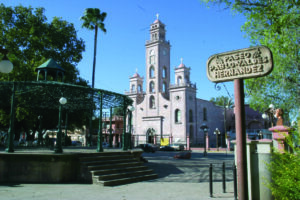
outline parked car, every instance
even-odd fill
[[[105,142],[104,143],[103,141],[102,146],[106,148],[107,147],[109,147],[109,143]]]
[[[175,149],[173,147],[169,146],[161,146],[159,150],[162,151],[175,151]]]
[[[150,144],[140,144],[135,148],[140,148],[145,152],[150,152],[154,153],[156,150],[156,148]]]
[[[148,144],[155,150],[153,151],[158,151],[159,150],[159,146],[154,144]]]
[[[82,143],[79,141],[72,141],[72,146],[82,146]]]
[[[172,147],[176,150],[179,151],[183,151],[184,149],[184,145],[183,144],[179,144],[173,143],[175,144],[170,144],[170,147]]]

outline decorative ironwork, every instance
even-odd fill
[[[232,97],[229,92],[225,84],[221,82],[222,83],[215,83],[215,88],[218,92],[219,90],[220,92],[221,88],[220,84],[222,84],[226,91],[228,96],[232,99]]]
[[[64,109],[70,112],[81,110],[92,111],[105,109],[109,109],[112,107],[121,107],[126,108],[134,102],[128,97],[124,95],[105,90],[58,82],[47,81],[31,82],[19,82],[16,81],[12,82],[0,82],[0,92],[1,96],[0,103],[0,108],[8,112],[11,110],[11,114],[9,134],[9,143],[7,151],[10,152],[14,152],[13,148],[14,126],[15,107],[35,110],[36,112],[60,109],[61,114],[61,108],[59,100],[62,96],[67,99],[68,103],[64,105]],[[61,148],[55,151],[61,153]],[[101,133],[99,138],[102,138]]]
[[[63,107],[66,109],[72,111],[76,110],[89,109],[99,109],[100,93],[103,97],[103,105],[102,109],[108,109],[111,107],[118,107],[124,104],[127,106],[132,104],[132,100],[124,95],[100,89],[94,89],[87,87],[58,82],[44,81],[46,82],[0,82],[0,89],[1,97],[0,102],[2,106],[10,106],[10,97],[12,93],[13,84],[15,84],[15,93],[18,106],[26,108],[54,109],[58,109],[58,101],[62,96],[68,99],[68,103]]]

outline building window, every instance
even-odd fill
[[[149,85],[149,92],[151,93],[155,92],[155,87],[154,89],[155,86],[153,81],[151,81]]]
[[[153,55],[149,57],[149,64],[155,64],[155,56]]]
[[[164,65],[162,73],[162,78],[166,78],[166,67]]]
[[[193,111],[191,110],[189,110],[189,122],[193,122]]]
[[[180,123],[181,121],[181,111],[178,109],[176,109],[175,112],[175,123]]]
[[[187,74],[185,77],[186,83],[189,83],[190,82],[189,77]]]
[[[166,93],[166,83],[164,82],[162,86],[162,92],[165,93]]]
[[[138,92],[141,93],[142,93],[142,86],[140,85],[138,85]]]
[[[131,90],[131,92],[135,92],[135,85],[133,83]]]
[[[149,106],[152,110],[153,109],[155,108],[155,100],[154,96],[150,96],[150,102]]]
[[[149,77],[152,78],[154,77],[154,67],[152,65],[149,70]]]
[[[178,76],[177,79],[177,84],[180,85],[181,85],[182,81],[182,77],[180,76]]]
[[[205,108],[203,108],[203,121],[207,121],[207,109]]]

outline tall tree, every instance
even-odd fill
[[[8,57],[14,65],[14,69],[11,73],[7,74],[0,73],[0,81],[35,81],[37,76],[35,69],[51,57],[66,71],[65,78],[65,82],[87,86],[87,81],[79,77],[79,73],[75,66],[82,60],[82,53],[85,49],[84,41],[80,38],[77,38],[77,34],[73,24],[66,21],[58,17],[54,17],[50,23],[44,14],[44,8],[36,8],[19,6],[13,7],[7,7],[3,4],[0,4],[0,46],[4,46],[9,52]],[[49,119],[47,124],[54,128],[57,121],[57,111],[50,112],[38,109],[25,108],[16,104],[16,129],[30,129],[34,129],[38,115],[44,115],[44,119]],[[2,102],[9,102],[9,93],[2,90],[0,108],[0,128],[4,129],[8,127],[10,107]],[[18,134],[20,130],[14,131]],[[79,119],[75,122],[79,124]],[[74,123],[70,119],[70,123]]]
[[[106,33],[106,30],[103,23],[105,19],[107,14],[104,12],[101,13],[99,8],[88,8],[86,10],[85,8],[84,15],[80,18],[83,22],[82,27],[86,28],[90,30],[94,30],[95,31],[94,44],[94,49],[93,64],[92,83],[92,88],[94,88],[95,76],[96,58],[97,41],[98,29],[98,28],[105,33]]]
[[[246,21],[242,28],[253,45],[264,45],[269,47],[273,53],[274,68],[271,74],[267,76],[253,79],[249,79],[245,81],[246,92],[248,93],[250,106],[263,112],[272,102],[276,107],[280,107],[287,111],[292,117],[299,116],[300,102],[300,54],[300,0],[294,0],[281,1],[273,0],[238,0],[234,1],[228,0],[201,0],[207,3],[215,3],[223,5],[227,8],[230,8],[236,12],[241,13],[246,17]]]
[[[210,102],[213,102],[215,105],[228,108],[232,108],[234,104],[233,100],[231,98],[224,96],[219,96],[221,97],[212,98],[211,97]]]
[[[0,80],[4,80],[29,81],[36,80],[35,68],[50,58],[52,58],[66,71],[65,82],[74,83],[78,81],[79,77],[79,73],[75,66],[82,60],[82,53],[85,49],[84,40],[77,38],[77,34],[73,24],[61,19],[55,16],[51,22],[49,22],[44,14],[44,8],[36,8],[19,6],[13,7],[6,7],[3,3],[0,6],[0,45],[9,50],[8,58],[14,63],[14,70],[9,75],[0,74]]]

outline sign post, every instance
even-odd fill
[[[244,104],[244,78],[252,78],[265,76],[271,72],[273,68],[273,62],[271,50],[264,46],[259,46],[228,52],[217,54],[210,57],[207,62],[207,75],[209,80],[216,82],[234,81],[235,110],[236,138],[237,153],[238,193],[238,198],[241,200],[247,200],[248,198],[247,164],[246,141],[245,111]]]

